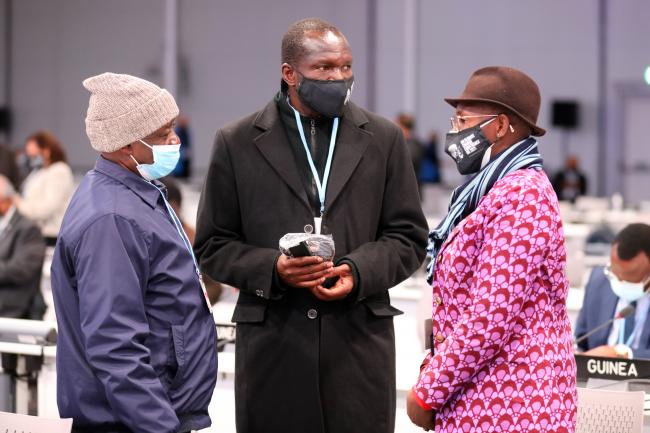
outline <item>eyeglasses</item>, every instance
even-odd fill
[[[615,281],[624,282],[619,277],[614,274],[611,267],[611,263],[607,263],[603,270],[604,275],[611,281]],[[638,284],[643,284],[646,289],[650,286],[650,276],[638,283]],[[632,284],[637,284],[636,282]]]
[[[453,132],[458,132],[465,128],[465,120],[473,118],[479,118],[490,117],[494,118],[500,116],[497,114],[478,114],[474,115],[465,115],[463,116],[455,115],[450,118],[451,126]]]
[[[618,277],[614,274],[611,268],[611,263],[607,263],[603,270],[604,275],[609,279],[612,280],[616,280],[620,281]]]

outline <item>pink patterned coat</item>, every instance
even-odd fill
[[[423,364],[417,384],[413,387],[420,404],[436,410],[436,432],[548,432],[567,433],[575,431],[576,414],[575,371],[570,324],[565,303],[569,286],[565,274],[566,251],[556,196],[545,173],[531,169],[514,171],[497,182],[472,213],[454,229],[440,251],[432,285],[434,302],[433,313],[434,356],[428,355]]]

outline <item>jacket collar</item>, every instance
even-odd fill
[[[157,181],[149,182],[140,176],[121,166],[100,156],[98,156],[95,166],[95,171],[103,174],[122,184],[132,191],[151,207],[155,208],[161,196],[159,189],[165,193],[166,191],[163,185]]]
[[[259,112],[254,121],[254,125],[262,131],[266,131],[272,128],[279,118],[279,115],[275,99],[274,99],[268,103],[264,109]],[[351,124],[359,128],[368,123],[370,121],[360,108],[351,102],[345,106],[342,118],[343,122],[349,121]]]
[[[372,136],[364,127],[369,121],[364,112],[353,103],[348,103],[344,110],[337,140],[329,183],[327,187],[326,198],[326,212],[335,201],[357,166]],[[311,209],[296,166],[295,160],[287,140],[286,133],[282,124],[276,101],[273,99],[256,117],[253,124],[261,132],[253,140],[264,157],[307,208]]]

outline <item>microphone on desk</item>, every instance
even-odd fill
[[[574,345],[584,340],[599,330],[609,325],[618,319],[625,318],[631,315],[635,310],[635,305],[628,305],[622,309],[612,318],[603,323],[585,334],[574,340]]]

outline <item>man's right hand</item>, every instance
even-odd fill
[[[332,261],[324,261],[321,257],[315,256],[311,256],[291,258],[283,254],[277,259],[276,268],[280,281],[285,285],[296,288],[310,288],[322,284],[326,279],[333,265]]]

